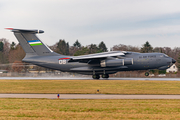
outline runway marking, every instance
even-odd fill
[[[111,95],[107,94],[109,95],[103,94],[58,94],[60,95],[59,98],[62,99],[180,99],[180,95]],[[57,99],[57,94],[0,94],[0,98],[42,98],[53,99]]]

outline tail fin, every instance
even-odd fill
[[[5,29],[12,30],[13,33],[14,31],[14,34],[27,55],[30,56],[28,55],[32,56],[33,55],[42,56],[57,55],[57,53],[55,53],[40,40],[36,35],[38,33],[44,33],[44,31],[40,30],[29,30],[19,29],[7,28]]]

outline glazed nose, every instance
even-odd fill
[[[172,58],[172,63],[176,63],[176,60]]]

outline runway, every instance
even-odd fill
[[[60,99],[180,99],[180,95],[115,95],[99,94],[60,94]],[[38,99],[42,98],[49,99],[57,99],[57,94],[0,94],[0,98],[34,98]]]
[[[90,77],[0,77],[0,80],[95,80]],[[180,81],[180,78],[114,78],[102,79],[102,78],[98,80],[147,80],[162,81]]]

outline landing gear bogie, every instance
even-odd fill
[[[101,77],[98,75],[93,75],[92,78],[95,79],[99,79]]]
[[[109,75],[108,74],[104,74],[103,73],[102,78],[109,78]]]

